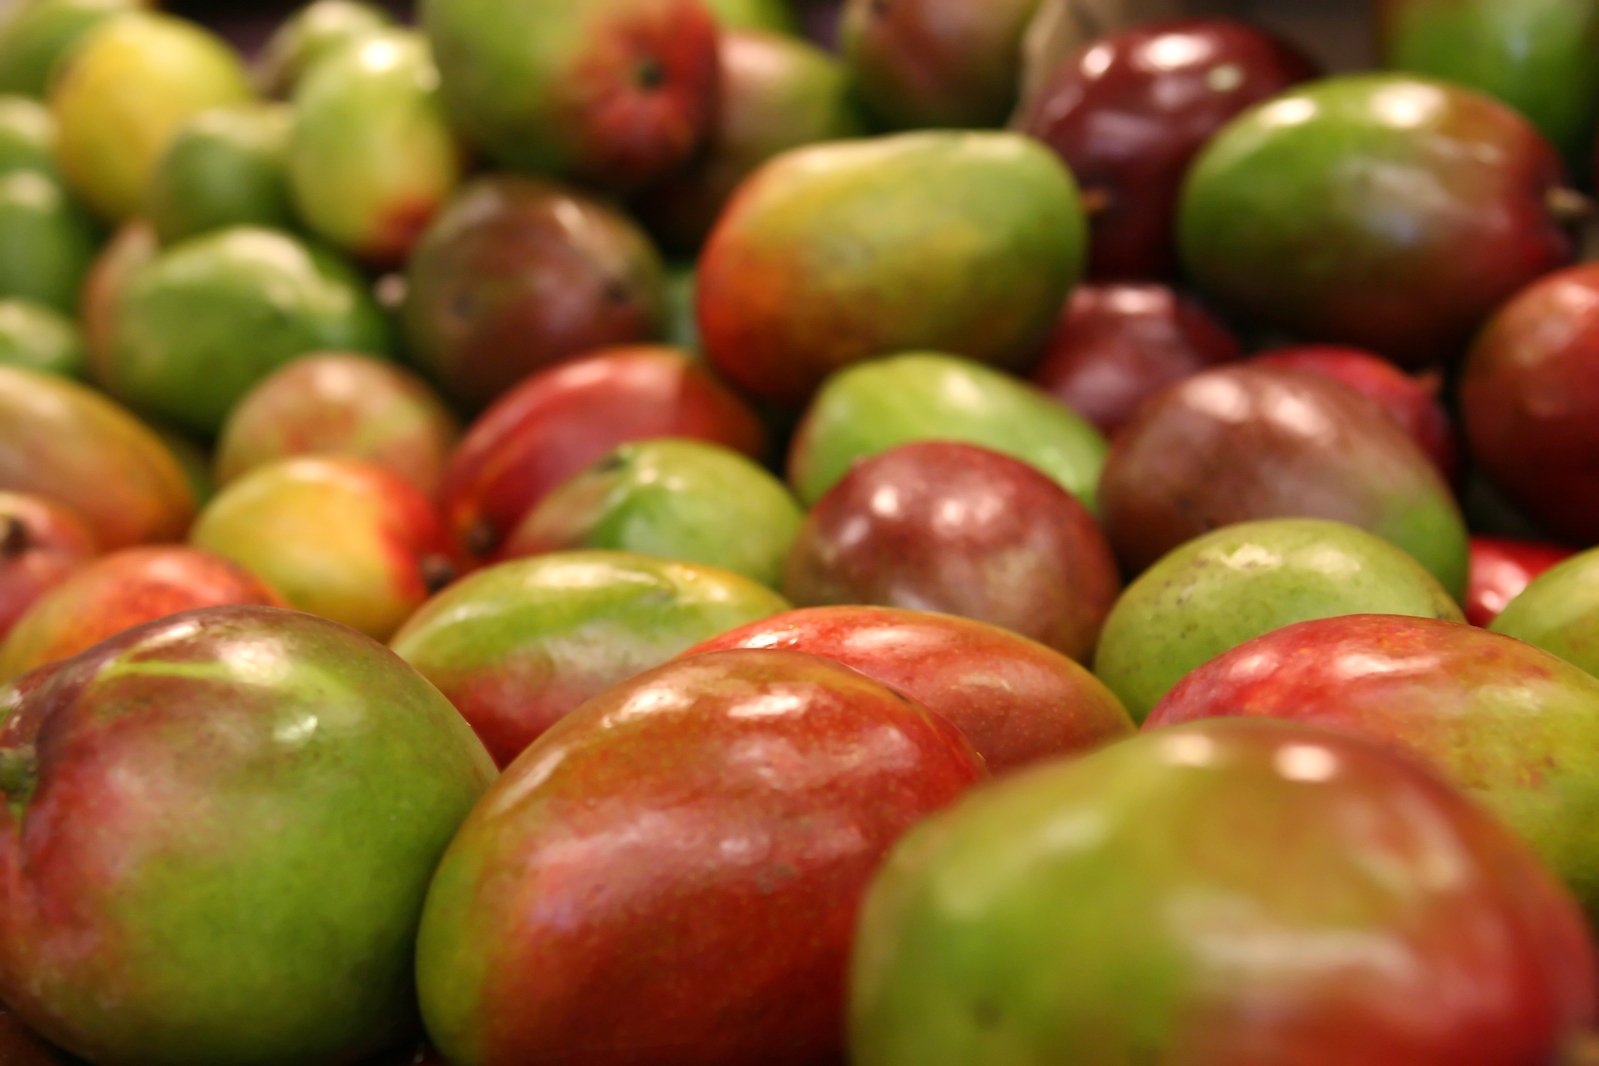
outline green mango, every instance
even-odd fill
[[[793,34],[799,29],[790,0],[705,0],[705,4],[722,29],[751,29]]]
[[[345,45],[371,34],[382,32],[395,24],[392,16],[382,8],[352,0],[316,0],[297,10],[280,24],[263,48],[256,66],[256,82],[262,93],[273,98],[289,98],[302,78],[320,60]]]
[[[1444,79],[1488,93],[1522,112],[1576,165],[1587,171],[1599,104],[1599,0],[1379,0],[1378,13],[1382,60],[1385,67]]]
[[[19,170],[0,177],[0,298],[23,298],[38,302],[65,313],[75,313],[84,279],[97,250],[98,236],[93,222],[52,177],[30,170]]]
[[[629,551],[674,560],[716,565],[776,589],[781,585],[785,562],[804,515],[785,485],[749,458],[724,446],[690,439],[651,439],[618,447],[541,498],[506,540],[500,555],[512,557],[583,548]]]
[[[54,178],[59,176],[55,161],[57,135],[54,121],[48,109],[36,100],[20,95],[0,96],[0,176],[19,170],[33,170]]]
[[[157,165],[148,186],[144,211],[164,245],[228,226],[247,225],[286,230],[294,228],[295,220],[288,189],[287,148],[294,115],[285,105],[249,104],[204,111],[182,127]]]
[[[274,369],[301,355],[325,349],[386,354],[390,346],[389,325],[360,277],[337,256],[277,231],[237,226],[177,244],[137,273],[118,302],[113,347],[107,366],[96,368],[102,386],[126,403],[203,434],[214,435],[237,400]]]
[[[937,439],[982,445],[1029,463],[1043,471],[1093,511],[1097,505],[1097,483],[1109,446],[1093,425],[1035,387],[989,367],[946,354],[918,352],[876,359],[837,373],[823,385],[799,425],[788,456],[788,480],[804,504],[813,504],[859,460],[911,441]]]
[[[190,118],[210,108],[245,102],[253,95],[243,63],[229,44],[200,26],[171,16],[138,13],[116,18],[90,32],[65,63],[50,92],[50,105],[58,125],[58,163],[70,187],[91,209],[109,221],[118,222],[138,214],[144,203],[149,179],[174,136]]]
[[[149,6],[137,0],[19,0],[13,13],[0,27],[0,92],[20,94],[41,99],[46,96],[58,64],[86,34],[112,16]]]
[[[699,260],[698,320],[707,358],[729,379],[751,395],[794,410],[802,406],[827,374],[849,364],[898,351],[939,350],[1018,371],[1036,363],[1068,292],[1083,273],[1087,226],[1075,182],[1061,160],[1042,143],[1018,133],[931,131],[817,144],[790,150],[767,162],[741,185],[717,223]]]
[[[380,266],[400,266],[424,228],[462,180],[464,155],[447,123],[438,91],[438,75],[425,38],[410,30],[392,30],[367,36],[328,55],[301,81],[293,97],[296,119],[288,151],[288,173],[296,207],[311,231],[352,256]]]
[[[82,336],[75,322],[47,306],[26,300],[0,299],[0,363],[80,379],[85,373],[86,358]]]
[[[1591,548],[1562,561],[1534,578],[1490,623],[1488,628],[1545,649],[1591,674],[1599,677],[1599,548]]]
[[[1295,622],[1352,614],[1396,614],[1463,622],[1462,610],[1436,578],[1411,556],[1388,541],[1344,522],[1298,518],[1261,520],[1228,525],[1182,544],[1158,561],[1127,587],[1104,623],[1095,659],[1095,674],[1121,699],[1135,720],[1142,721],[1162,696],[1195,667],[1254,637]]]

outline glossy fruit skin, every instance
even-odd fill
[[[89,524],[102,551],[143,543],[177,540],[182,537],[195,513],[195,498],[181,468],[168,447],[128,411],[96,392],[58,376],[0,365],[0,491],[31,493],[56,499],[77,511]]]
[[[1592,145],[1599,94],[1599,70],[1590,60],[1599,43],[1599,6],[1589,0],[1527,0],[1509,5],[1486,0],[1379,0],[1376,15],[1383,66],[1450,81],[1493,95],[1529,118],[1570,161],[1585,161]]]
[[[458,404],[477,409],[496,399],[529,374],[602,347],[649,341],[659,332],[663,314],[663,265],[644,231],[612,205],[574,188],[516,175],[494,175],[471,181],[434,221],[417,246],[407,270],[408,291],[403,311],[407,337],[418,365]]]
[[[259,467],[225,487],[200,513],[190,534],[190,543],[233,560],[271,584],[293,608],[330,618],[379,640],[387,640],[434,591],[455,574],[448,542],[430,499],[411,483],[384,468],[363,460],[334,456],[309,456],[286,459]]]
[[[600,695],[548,733],[504,774],[460,831],[434,878],[418,942],[418,981],[428,1033],[459,1066],[615,1066],[832,1063],[841,1058],[845,965],[860,892],[888,846],[911,824],[953,799],[982,775],[981,761],[952,725],[904,697],[836,663],[795,652],[735,650],[676,660]]]
[[[394,25],[393,16],[383,8],[354,0],[314,0],[298,9],[282,21],[264,46],[256,65],[256,81],[264,95],[284,99],[291,97],[299,81],[318,61],[344,46],[369,35],[383,32]]]
[[[0,647],[4,644],[7,635],[34,602],[97,554],[98,548],[93,533],[86,521],[68,506],[43,496],[0,491]]]
[[[42,99],[46,96],[58,64],[88,33],[113,16],[137,10],[145,5],[136,0],[36,0],[10,9],[0,26],[0,91]]]
[[[836,58],[807,42],[784,33],[724,29],[719,42],[723,99],[706,145],[692,163],[648,188],[635,207],[664,246],[684,252],[697,250],[740,183],[761,164],[784,151],[808,144],[865,135],[865,128],[848,74]]]
[[[1106,619],[1095,659],[1095,673],[1116,693],[1136,720],[1142,721],[1162,696],[1197,666],[1248,640],[1294,622],[1359,613],[1381,613],[1463,621],[1460,608],[1436,579],[1409,555],[1380,538],[1347,524],[1317,519],[1273,519],[1229,525],[1180,545],[1129,585]]]
[[[1247,109],[1317,75],[1317,65],[1293,45],[1245,23],[1226,19],[1175,19],[1142,24],[1094,41],[1060,62],[1032,100],[1011,120],[1012,127],[1041,139],[1061,156],[1085,191],[1104,206],[1092,214],[1089,275],[1097,279],[1161,279],[1175,275],[1178,266],[1174,237],[1177,206],[1185,177],[1197,153],[1227,123]]]
[[[0,747],[13,763],[33,752],[37,785],[30,800],[0,807],[0,993],[24,1021],[69,1050],[108,1066],[222,1066],[282,1062],[334,1066],[401,1042],[414,1030],[413,942],[428,880],[455,829],[494,775],[492,764],[448,702],[386,649],[333,622],[270,607],[223,607],[188,613],[127,632],[1,693]],[[86,936],[100,948],[88,956],[79,949]]]
[[[1474,625],[1488,627],[1510,602],[1522,593],[1533,579],[1574,554],[1572,548],[1550,543],[1480,535],[1471,537],[1470,547],[1471,557],[1468,590],[1464,603],[1466,620]]]
[[[168,249],[130,280],[116,308],[114,353],[97,380],[107,391],[135,407],[206,435],[217,433],[233,405],[261,379],[307,351],[345,350],[384,354],[390,346],[389,326],[355,270],[332,253],[283,233],[252,227],[222,229]]]
[[[501,549],[501,559],[580,548],[628,551],[674,560],[714,565],[774,588],[781,584],[784,565],[804,516],[785,485],[750,458],[721,445],[679,438],[656,438],[618,446],[591,465],[555,487],[524,515]]]
[[[1285,94],[1238,117],[1213,139],[1195,163],[1185,187],[1179,219],[1181,259],[1202,292],[1235,313],[1313,341],[1366,347],[1411,368],[1459,356],[1475,330],[1497,306],[1534,278],[1571,262],[1575,242],[1548,210],[1548,194],[1564,180],[1558,154],[1525,119],[1491,98],[1458,87],[1405,75],[1359,74],[1329,78]]]
[[[328,352],[301,356],[260,381],[232,409],[217,442],[215,465],[218,482],[227,483],[266,463],[298,455],[333,454],[368,460],[406,479],[431,498],[437,494],[446,461],[461,431],[453,414],[427,384],[403,367],[356,353]]]
[[[412,30],[391,30],[365,36],[321,59],[299,84],[293,96],[296,119],[287,154],[287,168],[295,206],[310,231],[359,260],[378,267],[402,266],[426,226],[455,190],[466,167],[465,153],[447,122],[438,88],[438,74],[426,39]]]
[[[1599,809],[1599,750],[1592,741],[1599,724],[1592,712],[1599,703],[1599,681],[1543,650],[1472,626],[1429,619],[1361,614],[1302,622],[1261,635],[1196,668],[1161,700],[1143,724],[1146,731],[1206,718],[1245,716],[1283,719],[1359,735],[1423,761],[1478,800],[1539,853],[1550,870],[1562,878],[1590,914],[1599,914],[1599,867],[1589,846],[1590,810]]]
[[[1599,551],[1587,548],[1541,572],[1499,614],[1490,625],[1491,629],[1538,646],[1599,677]]]
[[[1254,355],[1249,362],[1255,366],[1271,366],[1300,370],[1335,380],[1362,393],[1383,408],[1429,456],[1448,484],[1459,485],[1463,475],[1453,424],[1439,395],[1443,383],[1436,371],[1410,375],[1382,356],[1359,349],[1327,345],[1300,345],[1274,349]]]
[[[876,877],[865,904],[852,964],[851,1061],[862,1066],[1156,1062],[1177,1066],[1344,1066],[1351,1063],[1404,1063],[1408,1066],[1488,1066],[1553,1061],[1594,1015],[1595,962],[1583,913],[1523,842],[1420,765],[1362,739],[1278,722],[1224,720],[1157,731],[1065,764],[1044,766],[983,788],[908,834]]]
[[[863,99],[876,118],[894,129],[937,127],[985,127],[1001,125],[1015,104],[1022,37],[1040,0],[848,0],[843,6],[839,31],[842,54]]]
[[[761,457],[767,448],[767,432],[755,413],[686,352],[665,347],[639,346],[608,349],[532,376],[504,396],[470,426],[446,469],[441,502],[448,530],[468,555],[482,560],[497,554],[506,537],[545,494],[623,442],[671,435],[719,443],[752,457]]]
[[[83,377],[87,366],[82,336],[73,320],[46,306],[28,300],[0,299],[0,363],[74,379]]]
[[[1279,517],[1323,518],[1355,525],[1386,538],[1413,555],[1454,595],[1463,595],[1468,571],[1468,533],[1457,503],[1436,467],[1399,425],[1373,402],[1342,385],[1305,372],[1264,366],[1244,365],[1211,370],[1186,379],[1150,400],[1113,443],[1099,486],[1107,534],[1125,566],[1137,573],[1191,538],[1229,523]]]
[[[502,768],[588,698],[663,663],[691,645],[726,630],[789,609],[789,603],[773,591],[728,570],[623,552],[572,550],[505,562],[468,576],[422,605],[394,637],[390,646],[451,699]]]
[[[292,231],[299,227],[289,190],[287,163],[289,139],[298,117],[287,105],[253,103],[204,111],[182,125],[156,164],[145,193],[144,214],[150,219],[164,245],[223,228],[244,225]]]
[[[611,188],[636,188],[688,161],[710,132],[720,95],[716,24],[700,0],[593,0],[581,5],[527,3],[522,0],[424,0],[419,10],[422,27],[433,44],[453,125],[506,168],[572,178]]]
[[[1073,176],[1044,148],[1029,138],[1003,131],[959,132],[925,131],[803,147],[775,157],[744,181],[718,220],[698,260],[697,315],[707,359],[735,385],[773,405],[794,411],[802,407],[829,373],[873,357],[920,349],[943,351],[1012,370],[1024,370],[1037,360],[1066,293],[1081,275],[1086,227]]]
[[[110,19],[89,32],[65,59],[50,88],[49,101],[59,128],[58,162],[68,183],[89,208],[110,222],[124,221],[141,211],[151,173],[176,132],[187,120],[209,108],[247,102],[251,94],[248,75],[230,45],[193,22],[165,15],[138,13]]]
[[[1482,472],[1522,512],[1552,534],[1585,545],[1599,540],[1599,477],[1594,473],[1599,459],[1599,376],[1593,372],[1591,351],[1599,330],[1599,265],[1585,264],[1552,274],[1532,284],[1500,308],[1476,338],[1465,361],[1459,388],[1462,422],[1472,457]]]
[[[796,609],[729,630],[689,649],[684,655],[739,648],[789,650],[829,658],[904,693],[955,725],[983,758],[989,771],[997,776],[1035,762],[1081,754],[1130,735],[1135,730],[1129,715],[1112,693],[1081,665],[1052,649],[999,626],[951,615],[899,608],[850,605]]]
[[[1047,345],[1045,355],[1030,375],[1030,381],[1095,425],[1107,437],[1113,436],[1135,413],[1142,402],[1165,387],[1209,367],[1237,361],[1243,354],[1239,340],[1197,301],[1164,285],[1130,283],[1080,286],[1072,291]]]
[[[1096,490],[1108,445],[1092,425],[1039,390],[1003,373],[962,358],[931,352],[916,352],[876,359],[831,376],[813,399],[793,437],[787,459],[787,477],[802,502],[813,505],[860,460],[902,444],[929,439],[962,441],[998,451],[1037,466],[1092,511],[1097,508]]]
[[[1121,587],[1116,560],[1092,513],[1039,469],[996,451],[958,442],[928,441],[905,444],[861,461],[813,506],[793,543],[782,588],[796,605],[873,604],[943,612],[996,624],[1040,642],[1082,663],[1090,661],[1101,625]]]
[[[0,682],[17,678],[34,669],[69,658],[111,636],[141,624],[199,608],[243,604],[283,607],[285,602],[270,586],[239,566],[215,554],[180,545],[163,545],[122,549],[85,562],[37,600],[0,643]]]

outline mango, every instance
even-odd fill
[[[214,109],[200,114],[182,127],[157,165],[147,189],[144,214],[151,220],[162,242],[168,244],[217,229],[244,224],[286,230],[295,228],[296,221],[288,189],[287,158],[289,134],[295,118],[286,106],[255,103]]]
[[[75,310],[82,285],[98,243],[93,222],[52,177],[30,170],[19,170],[0,177],[0,297],[23,297],[69,313]]]

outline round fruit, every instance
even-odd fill
[[[145,212],[165,245],[214,230],[243,225],[289,230],[296,225],[288,188],[286,161],[289,136],[295,121],[294,112],[282,105],[251,104],[207,110],[191,119],[176,134],[156,166],[147,191]]]

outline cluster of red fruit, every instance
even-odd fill
[[[1599,455],[1599,267],[1577,266],[1599,110],[1599,0],[1379,0],[1368,13],[1384,69],[1334,75],[1272,31],[1221,16],[1143,22],[1140,4],[1050,0],[422,0],[417,27],[351,0],[315,0],[281,25],[253,66],[215,32],[135,0],[22,0],[0,33],[0,1066],[396,1066],[403,1061],[478,1066],[1574,1066],[1599,1058]]]

